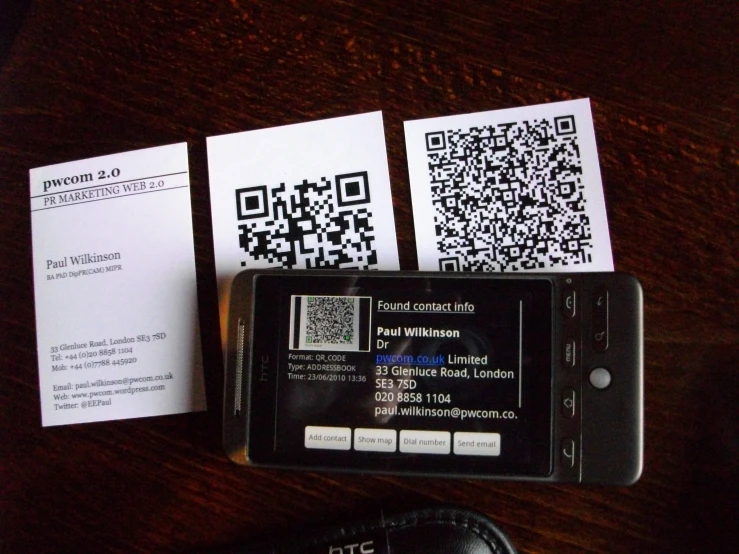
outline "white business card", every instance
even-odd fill
[[[161,415],[205,410],[205,400],[199,330],[187,150],[187,145],[182,143],[31,169],[30,187],[36,319],[42,423],[46,426]]]
[[[568,272],[613,271],[613,262],[600,172],[589,100],[584,99],[563,102],[405,122],[405,132],[419,266],[420,270]]]
[[[214,246],[222,322],[225,317],[231,281],[238,272],[250,268],[321,268],[398,270],[399,262],[382,116],[381,111],[363,114],[213,137],[207,139]]]

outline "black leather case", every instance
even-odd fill
[[[348,525],[331,527],[318,531],[256,546],[238,546],[219,551],[224,554],[410,554],[420,553],[429,554],[515,554],[516,550],[504,532],[485,516],[470,510],[459,508],[431,508],[388,515],[384,514]]]

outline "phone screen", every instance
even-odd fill
[[[485,474],[549,475],[551,471],[552,296],[552,283],[547,279],[512,280],[483,278],[369,276],[364,277],[264,275],[257,276],[254,291],[249,458],[258,463],[400,471],[404,470]]]

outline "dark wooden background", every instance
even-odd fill
[[[437,2],[212,1],[37,1],[24,16],[25,1],[0,1],[0,19],[9,30],[18,21],[16,41],[3,37],[0,70],[0,551],[177,551],[216,546],[310,525],[343,520],[374,509],[444,502],[474,507],[499,522],[522,552],[710,552],[739,550],[736,519],[739,476],[739,304],[737,300],[739,198],[737,4],[733,2],[623,1]],[[564,486],[248,470],[231,464],[220,449],[220,417],[222,377],[205,144],[207,136],[377,110],[383,110],[402,269],[417,268],[402,122],[409,119],[511,107],[583,97],[591,97],[616,268],[637,274],[646,289],[646,467],[641,482],[630,488]],[[209,413],[41,429],[40,418],[31,255],[28,168],[181,141],[189,142],[197,270]]]

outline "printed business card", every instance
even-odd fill
[[[207,142],[215,258],[223,323],[232,279],[241,270],[251,268],[325,268],[398,270],[399,263],[382,116],[381,111],[364,114],[212,137]]]
[[[181,143],[43,167],[30,170],[30,187],[36,319],[42,423],[46,426],[162,415],[205,410],[205,397],[201,356],[187,152],[187,144]]]
[[[568,272],[613,271],[613,263],[603,191],[589,100],[583,99],[564,102],[404,122],[419,266],[420,270]]]

